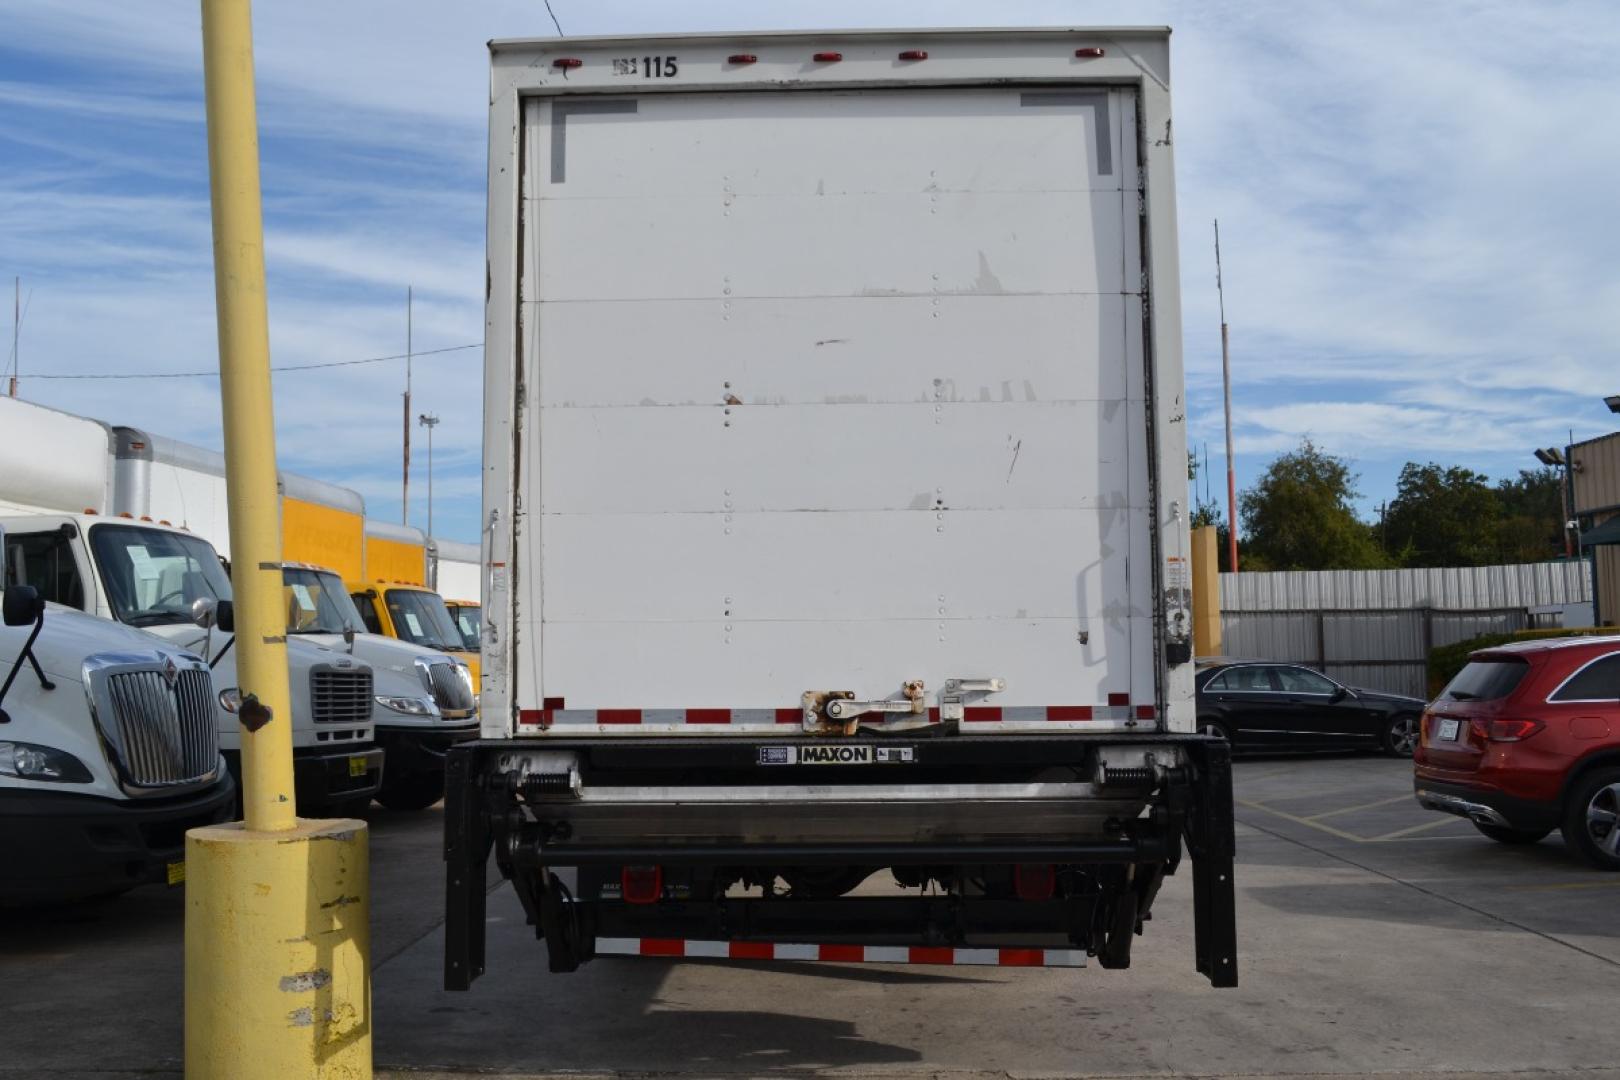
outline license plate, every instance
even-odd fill
[[[1441,719],[1436,734],[1436,740],[1455,741],[1459,735],[1460,721],[1456,719]]]
[[[186,869],[184,861],[166,863],[166,881],[169,886],[179,885],[186,881]]]
[[[367,770],[367,760],[365,756],[349,756],[348,763],[349,775],[354,778],[365,777]]]

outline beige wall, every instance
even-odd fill
[[[1595,547],[1595,573],[1597,584],[1597,599],[1600,622],[1604,625],[1620,625],[1620,544]]]
[[[1574,445],[1570,450],[1570,460],[1575,467],[1571,477],[1575,513],[1586,513],[1597,509],[1620,507],[1620,432],[1602,438]]]

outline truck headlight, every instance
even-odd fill
[[[89,783],[94,779],[87,767],[75,757],[63,751],[45,746],[20,742],[0,741],[0,774],[21,779],[71,783]]]
[[[393,711],[408,715],[425,717],[438,715],[438,711],[432,702],[426,699],[403,696],[376,696],[376,703]]]
[[[218,693],[219,706],[229,713],[234,714],[238,712],[241,704],[241,696],[239,688],[225,688]]]

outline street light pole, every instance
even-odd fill
[[[419,419],[419,424],[427,428],[428,444],[428,492],[427,531],[430,541],[433,535],[433,430],[440,422],[440,418],[432,414],[420,414]]]

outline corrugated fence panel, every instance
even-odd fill
[[[1585,564],[1550,563],[1511,567],[1390,571],[1337,571],[1317,573],[1263,573],[1222,576],[1223,606],[1229,596],[1237,602],[1223,609],[1223,651],[1227,656],[1299,662],[1314,667],[1347,685],[1427,697],[1427,660],[1430,649],[1486,634],[1513,632],[1531,626],[1531,607],[1578,602],[1590,598],[1590,582]]]
[[[1424,655],[1422,613],[1417,611],[1328,612],[1323,618],[1324,660],[1330,663],[1353,662],[1362,663],[1409,659]]]
[[[1455,609],[1529,607],[1590,601],[1592,593],[1589,565],[1584,562],[1572,561],[1465,568],[1259,572],[1219,575],[1223,611],[1438,608]]]
[[[1386,663],[1372,664],[1328,663],[1324,673],[1344,685],[1422,698],[1426,698],[1426,664],[1415,662]]]
[[[1256,613],[1234,612],[1222,618],[1223,651],[1230,656],[1299,661],[1313,664],[1318,660],[1317,619],[1309,613],[1282,612]]]

